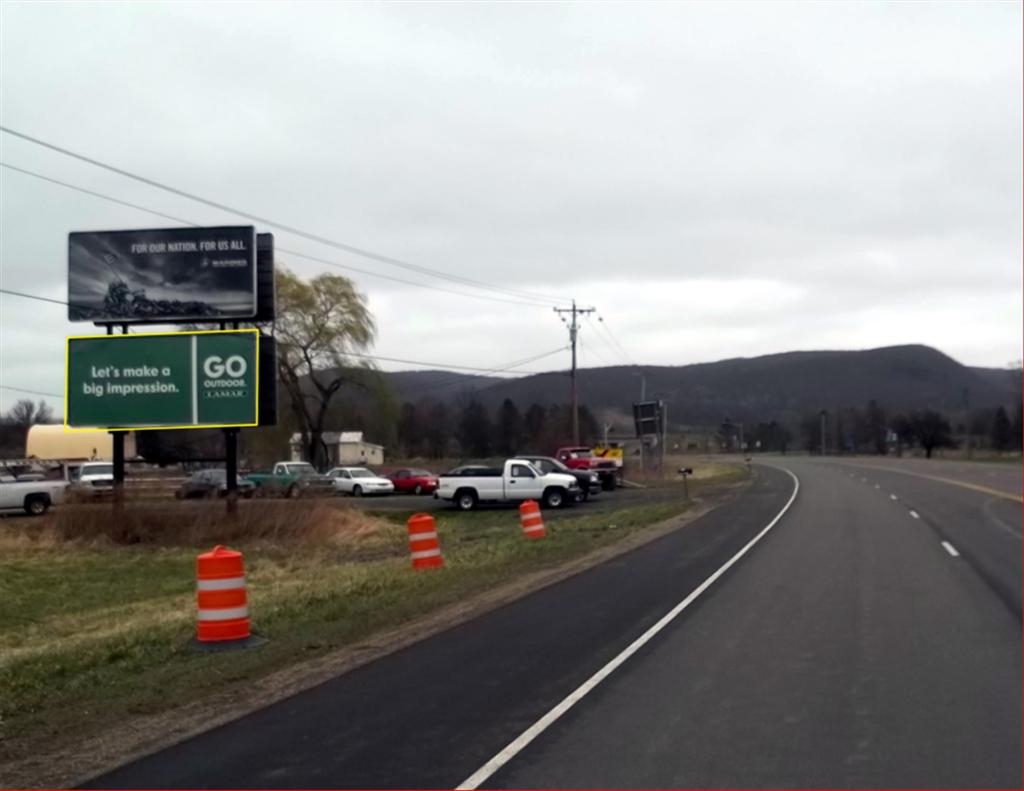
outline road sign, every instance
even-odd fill
[[[68,320],[108,323],[208,321],[251,319],[257,314],[257,247],[255,229],[251,226],[206,227],[70,233],[69,238],[68,280]],[[272,268],[272,236],[270,260]]]
[[[67,363],[65,413],[66,430],[105,430],[115,428],[182,428],[255,426],[258,421],[259,330],[242,330],[97,336],[74,336],[67,338]]]
[[[664,429],[664,403],[660,401],[653,401],[634,402],[633,407],[634,420],[637,438],[662,435]]]

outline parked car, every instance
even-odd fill
[[[580,491],[576,476],[559,473],[544,474],[524,458],[507,459],[502,467],[490,467],[473,465],[457,468],[439,477],[439,485],[434,497],[452,502],[459,510],[471,510],[482,502],[517,502],[527,500],[538,500],[547,508],[557,508],[575,501]]]
[[[270,471],[260,471],[251,473],[246,476],[256,487],[255,491],[260,494],[284,496],[290,498],[302,496],[328,495],[335,493],[333,478],[319,474],[309,462],[277,462]]]
[[[614,460],[607,460],[595,457],[591,448],[577,446],[561,447],[556,452],[555,456],[567,466],[574,470],[582,469],[595,471],[600,478],[603,489],[610,491],[615,489],[619,483],[620,471]]]
[[[225,469],[204,469],[193,473],[178,489],[174,495],[179,499],[186,499],[200,497],[214,497],[227,495],[227,474]],[[256,485],[251,481],[242,477],[237,477],[237,492],[239,497],[250,498],[254,495]]]
[[[0,512],[22,511],[32,516],[42,515],[53,505],[61,503],[69,483],[63,480],[17,480],[11,481],[5,480],[0,483]]]
[[[579,500],[584,501],[589,499],[591,495],[595,495],[602,490],[602,484],[598,473],[592,470],[584,469],[574,470],[555,458],[546,456],[521,455],[518,457],[529,461],[542,472],[546,474],[553,473],[559,473],[573,475],[577,480],[580,490]]]
[[[384,476],[394,484],[394,490],[399,493],[409,493],[417,495],[424,494],[431,494],[436,490],[438,483],[437,477],[433,473],[420,469],[399,469]]]
[[[351,495],[357,497],[369,495],[392,494],[395,490],[395,485],[391,480],[378,476],[370,470],[360,467],[337,467],[328,471],[327,475],[333,479],[335,489],[338,493]]]

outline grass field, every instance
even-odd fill
[[[556,566],[685,511],[687,503],[682,499],[589,513],[585,506],[548,524],[548,538],[533,542],[522,539],[515,509],[467,513],[441,512],[436,519],[446,564],[443,570],[414,572],[409,568],[403,512],[363,513],[341,508],[352,517],[335,535],[325,530],[231,541],[245,556],[253,629],[269,641],[259,648],[223,654],[202,654],[189,648],[193,631],[194,557],[210,545],[141,544],[119,545],[99,539],[68,541],[29,520],[0,521],[0,781],[3,764],[72,739],[81,739],[137,715],[167,710],[213,691],[321,655],[536,570]],[[705,486],[740,481],[744,472],[724,466]],[[295,509],[291,522],[302,522],[301,508],[316,507],[302,502],[280,506]]]

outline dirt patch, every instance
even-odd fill
[[[690,523],[737,495],[750,481],[744,480],[718,486],[705,492],[686,513],[651,526],[620,541],[550,569],[529,574],[452,605],[446,606],[402,626],[376,633],[372,637],[313,660],[294,665],[258,679],[234,685],[199,702],[164,713],[135,717],[130,722],[73,747],[13,762],[3,768],[5,786],[63,787],[80,784],[104,771],[165,748],[204,731],[242,717],[396,651],[517,600],[655,540]]]

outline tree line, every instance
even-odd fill
[[[454,406],[432,399],[403,403],[400,408],[397,429],[398,453],[407,458],[450,458],[485,457],[493,455],[508,456],[523,452],[552,453],[557,447],[571,442],[571,411],[567,404],[552,404],[546,407],[537,403],[529,404],[524,413],[513,400],[506,398],[493,412],[475,398],[467,397]],[[598,441],[601,435],[600,427],[592,412],[584,405],[579,407],[580,440],[587,446]]]
[[[919,447],[930,459],[936,449],[958,447],[957,436],[969,439],[973,448],[987,448],[1002,452],[1022,450],[1022,412],[1020,404],[1014,409],[1012,418],[1005,407],[975,410],[955,425],[946,415],[934,410],[925,409],[890,415],[877,401],[872,400],[863,408],[845,407],[825,412],[825,449],[827,453],[874,454],[900,453],[905,449]],[[800,427],[803,449],[814,454],[822,451],[822,417],[821,412],[803,416]]]

